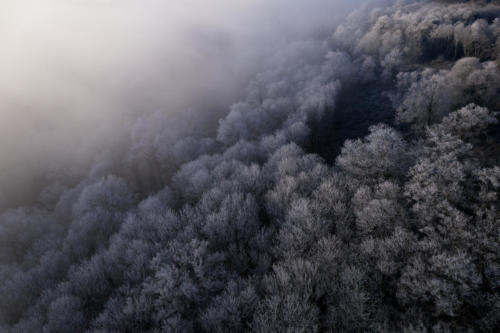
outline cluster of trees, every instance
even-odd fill
[[[352,331],[423,332],[498,331],[500,324],[500,178],[498,110],[500,106],[500,74],[492,41],[498,44],[500,7],[478,4],[443,4],[415,2],[397,2],[384,8],[364,7],[352,14],[325,39],[294,43],[277,55],[270,69],[257,75],[248,88],[246,99],[232,106],[213,138],[200,138],[174,125],[160,113],[139,119],[114,149],[102,152],[85,174],[74,170],[48,177],[53,181],[41,193],[37,206],[7,209],[0,218],[0,330],[7,332],[289,332]],[[395,124],[374,124],[364,138],[347,139],[335,160],[330,163],[308,151],[315,126],[335,110],[340,94],[382,82],[394,104]],[[447,46],[431,48],[440,54],[426,55],[434,37]],[[451,53],[449,47],[458,43],[463,50]],[[478,44],[467,44],[468,33]]]
[[[454,61],[464,57],[477,57],[483,61],[496,59],[500,48],[500,21],[498,7],[493,4],[484,5],[480,7],[475,2],[464,4],[465,1],[450,1],[445,5],[437,5],[433,2],[426,1],[422,2],[414,1],[400,6],[396,11],[394,7],[380,8],[364,13],[360,11],[355,12],[348,17],[347,22],[339,27],[334,35],[334,39],[340,39],[345,45],[349,45],[356,54],[376,57],[389,69],[403,65],[410,66],[421,63],[428,63],[434,61]],[[360,24],[362,16],[366,21]]]
[[[397,75],[397,89],[392,98],[397,106],[396,117],[398,122],[411,125],[414,131],[421,134],[430,125],[439,121],[446,115],[467,103],[472,102],[496,110],[500,109],[498,94],[500,90],[500,72],[497,65],[490,61],[481,63],[478,58],[469,57],[461,59],[454,64],[451,69],[445,69],[437,70],[433,68],[427,68],[409,72],[402,72]]]

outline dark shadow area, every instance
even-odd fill
[[[336,107],[325,111],[325,116],[320,120],[313,120],[310,124],[312,131],[311,139],[305,148],[309,152],[318,154],[326,160],[328,164],[333,164],[343,145],[347,139],[354,139],[364,137],[368,132],[369,127],[378,123],[383,123],[392,125],[394,121],[394,109],[390,100],[386,93],[391,89],[390,85],[373,82],[343,91],[340,95]]]

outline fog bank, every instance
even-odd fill
[[[292,41],[310,37],[335,21],[354,3],[320,0],[306,1],[241,1],[217,0],[213,1],[105,0],[3,0],[0,5],[0,39],[2,46],[0,59],[0,187],[9,199],[15,202],[27,198],[32,187],[51,169],[81,164],[89,160],[97,147],[105,146],[137,117],[152,112],[160,111],[176,117],[183,114],[211,130],[233,101],[241,97],[248,78],[259,69],[272,54]]]

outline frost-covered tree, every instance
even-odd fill
[[[380,179],[400,176],[404,174],[407,168],[408,158],[407,144],[398,132],[388,126],[382,125],[377,125],[370,128],[370,133],[364,140],[358,139],[353,141],[349,140],[345,143],[340,154],[337,158],[336,163],[343,171],[355,177],[359,177],[365,182],[376,181]]]

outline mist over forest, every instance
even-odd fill
[[[183,0],[2,0],[0,8],[0,332],[423,332],[499,332],[500,324],[500,1],[348,0]]]

